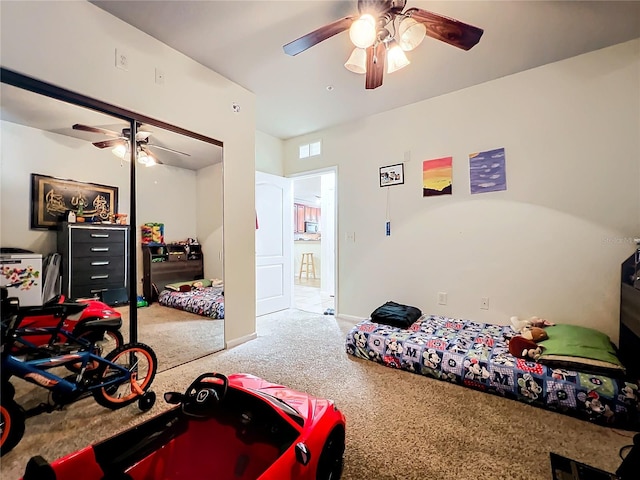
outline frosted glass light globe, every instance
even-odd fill
[[[369,14],[363,14],[360,18],[354,21],[351,26],[349,32],[350,39],[355,46],[359,48],[367,48],[375,43],[376,35],[376,22],[373,16]]]
[[[355,48],[347,61],[344,65],[347,69],[355,73],[360,74],[366,74],[366,50],[362,48]]]
[[[400,24],[398,34],[400,48],[405,51],[410,51],[417,47],[423,40],[426,34],[426,29],[425,25],[411,18],[404,18]]]

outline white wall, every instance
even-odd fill
[[[640,234],[640,39],[487,83],[285,142],[285,175],[338,165],[339,260],[338,313],[363,317],[388,299],[414,305],[426,312],[506,324],[511,315],[547,317],[553,321],[585,325],[603,330],[617,342],[619,310],[620,265],[633,251],[632,236]],[[507,191],[471,196],[469,190],[468,153],[506,147]],[[422,198],[422,160],[453,155],[453,195]],[[391,237],[384,236],[387,189],[378,187],[378,167],[403,162],[407,151],[411,160],[405,164],[405,185],[390,187]],[[322,137],[323,157],[297,162],[298,144]],[[437,305],[437,292],[448,292],[448,306]],[[480,310],[480,298],[490,297],[490,310]],[[355,243],[345,241],[346,232],[355,232]]]
[[[269,135],[263,132],[257,130],[255,133],[256,147],[256,151],[255,166],[256,170],[261,172],[279,176],[283,176],[284,142],[280,139]]]
[[[187,238],[196,236],[196,226],[199,220],[195,206],[197,205],[196,186],[197,173],[195,171],[166,165],[160,165],[151,167],[143,167],[137,170],[137,222],[139,226],[145,223],[164,223],[164,239],[166,243],[182,241]],[[136,236],[140,239],[142,230],[138,227]]]
[[[224,278],[223,259],[223,181],[222,162],[200,169],[197,173],[197,197],[196,201],[197,215],[197,237],[202,246],[204,257],[204,274],[206,278]]]
[[[182,241],[196,236],[199,220],[196,208],[197,203],[196,188],[196,171],[165,165],[158,165],[151,167],[142,167],[137,170],[136,198],[137,212],[137,226],[134,231],[139,246],[141,242],[141,230],[140,226],[146,223],[164,223],[164,239],[166,243]],[[142,285],[143,271],[142,248],[137,248],[138,293],[142,294],[143,290]],[[126,163],[127,169],[130,164]]]
[[[225,276],[226,316],[234,321],[225,322],[226,341],[249,338],[255,331],[255,302],[246,300],[255,298],[254,222],[255,120],[255,95],[250,92],[87,2],[1,2],[1,56],[2,66],[36,78],[219,140],[224,143],[224,210],[225,264],[230,265]],[[116,48],[126,49],[129,61],[129,71],[117,69],[114,62]],[[154,84],[156,66],[165,72],[164,86]],[[234,101],[242,107],[240,113],[233,113],[231,106]]]
[[[118,213],[128,213],[130,192],[129,183],[129,164],[125,163],[123,169],[119,159],[108,150],[100,151],[86,141],[8,122],[0,122],[2,137],[0,153],[0,217],[2,221],[0,231],[0,246],[5,247],[23,248],[45,255],[57,251],[57,239],[55,231],[30,229],[31,182],[31,173],[118,187]]]

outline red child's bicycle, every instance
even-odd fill
[[[75,338],[80,338],[96,344],[105,352],[109,352],[125,343],[120,329],[122,325],[121,314],[110,306],[96,299],[84,299],[76,302],[86,306],[82,310],[66,318],[56,331],[51,328],[59,325],[60,317],[60,310],[55,307],[67,301],[63,294],[55,297],[42,306],[32,307],[21,307],[21,314],[23,318],[20,324],[19,335],[28,339],[30,344],[41,347],[37,350],[27,348],[22,344],[16,343],[11,346],[11,353],[16,356],[25,355],[29,357],[35,353],[41,357],[48,355],[58,355],[66,352],[75,346],[63,332],[71,332]]]

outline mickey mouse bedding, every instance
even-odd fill
[[[510,326],[488,324],[439,316],[424,315],[406,329],[376,323],[370,320],[359,322],[346,337],[346,353],[391,367],[448,381],[581,418],[595,423],[632,429],[638,427],[640,397],[637,384],[618,378],[546,366],[539,363],[513,357],[508,350],[508,341],[518,333]]]
[[[159,295],[158,302],[164,306],[171,307],[214,319],[223,319],[225,314],[224,303],[224,293],[222,287],[214,286],[200,288],[195,288],[184,291],[176,291],[168,289],[163,290]]]

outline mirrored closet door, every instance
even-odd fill
[[[128,121],[1,82],[0,87],[0,113],[2,137],[0,156],[0,256],[2,285],[18,283],[17,287],[9,287],[8,295],[18,298],[21,306],[34,308],[49,303],[57,303],[63,299],[100,298],[107,292],[124,292],[125,298],[129,283],[129,224],[116,224],[116,219],[125,219],[130,213],[130,163],[113,155],[110,149],[93,143],[100,140],[94,130],[115,131],[119,137],[130,126]],[[13,377],[12,383],[16,391],[15,401],[23,408],[28,410],[48,401],[50,391]],[[116,347],[105,339],[105,353]],[[40,320],[39,326],[56,326],[50,323]],[[102,243],[88,244],[88,238]],[[124,325],[121,330],[126,338],[128,334]],[[99,314],[110,315],[101,309]]]
[[[61,254],[58,275],[38,284],[40,302],[46,302],[53,294],[61,294],[70,299],[93,298],[105,301],[121,318],[124,341],[136,340],[149,344],[157,352],[159,372],[224,348],[223,175],[222,142],[167,124],[4,70],[1,86],[2,150],[1,169],[0,246],[4,251],[31,253],[41,256],[43,265],[50,254]],[[71,235],[64,235],[65,229],[89,226],[118,231],[119,246],[105,258],[94,259],[90,268],[72,264]]]
[[[224,348],[224,288],[222,220],[223,207],[222,146],[149,124],[141,124],[138,131],[138,146],[137,197],[138,277],[143,282],[140,286],[147,306],[138,309],[138,328],[140,340],[154,346],[158,356],[160,370],[173,367]]]

